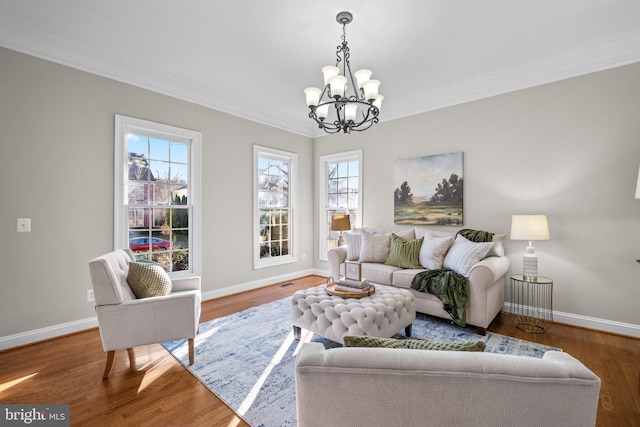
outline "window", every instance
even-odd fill
[[[254,150],[254,267],[256,269],[297,261],[296,216],[297,188],[297,154],[255,145]]]
[[[320,220],[319,239],[319,258],[327,261],[327,252],[338,244],[339,232],[330,230],[331,216],[337,213],[349,213],[352,228],[361,226],[362,210],[362,150],[340,153],[320,157],[319,172],[319,203],[320,209],[319,216]]]
[[[183,277],[200,274],[200,257],[199,166],[201,133],[137,119],[116,115],[115,150],[115,233],[114,240],[116,248],[129,247],[138,259],[158,262],[172,277]]]

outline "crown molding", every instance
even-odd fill
[[[490,97],[542,85],[634,63],[640,62],[640,30],[614,39],[601,41],[574,51],[570,54],[524,64],[496,73],[488,74],[462,82],[452,86],[432,91],[424,100],[408,104],[398,109],[396,108],[381,116],[381,122],[393,120]]]
[[[308,118],[302,103],[299,116],[278,109],[273,106],[264,106],[185,78],[146,67],[142,64],[124,60],[113,53],[93,49],[88,51],[79,44],[51,36],[31,27],[20,25],[0,16],[0,45],[36,57],[209,108],[310,138],[315,138],[326,135]],[[613,39],[603,40],[576,50],[569,54],[520,65],[499,72],[484,75],[447,87],[437,88],[414,102],[403,102],[398,108],[390,101],[380,116],[381,123],[502,94],[567,79],[640,61],[640,30]]]

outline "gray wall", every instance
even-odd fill
[[[548,214],[551,240],[534,243],[539,259],[539,274],[554,279],[554,306],[557,320],[589,326],[603,326],[615,331],[620,321],[625,333],[640,332],[640,265],[634,261],[640,258],[640,201],[634,198],[640,155],[640,64],[635,64],[380,124],[365,133],[318,138],[314,145],[316,166],[320,155],[359,148],[364,150],[364,226],[400,229],[393,224],[393,189],[399,185],[393,178],[394,160],[459,151],[464,152],[464,226],[509,234],[512,214]],[[511,262],[510,274],[522,273],[522,256],[528,242],[507,240],[505,247]]]
[[[0,230],[3,240],[1,261],[0,338],[70,323],[78,330],[95,315],[92,304],[86,301],[86,290],[90,288],[87,261],[113,248],[113,149],[114,113],[202,131],[203,206],[203,291],[210,297],[316,271],[329,271],[326,263],[317,260],[317,162],[320,155],[360,148],[364,149],[364,225],[393,229],[393,160],[456,151],[464,151],[465,203],[465,226],[509,234],[511,214],[547,213],[553,240],[535,243],[540,273],[555,280],[554,304],[560,319],[572,323],[640,331],[639,276],[640,200],[633,199],[640,156],[640,63],[381,124],[368,132],[309,139],[131,86],[0,48],[0,198]],[[254,271],[252,267],[252,148],[254,143],[299,153],[300,254],[314,254],[304,262]],[[526,242],[506,240],[506,248],[512,264],[510,273],[518,273]],[[16,218],[32,218],[32,233],[16,233]],[[233,223],[229,225],[227,212],[233,211]]]
[[[94,317],[93,304],[86,301],[86,290],[91,288],[87,261],[113,249],[113,201],[114,113],[170,124],[202,132],[202,243],[202,287],[209,295],[224,292],[223,287],[269,282],[275,277],[297,276],[312,269],[312,240],[303,236],[312,236],[312,175],[304,172],[312,169],[312,144],[310,139],[131,86],[0,48],[0,182],[0,232],[2,236],[0,319],[0,337]],[[300,253],[309,254],[307,261],[254,271],[252,245],[252,144],[257,144],[295,152],[299,154]],[[16,218],[32,218],[32,233],[16,233]]]

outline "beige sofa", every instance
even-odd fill
[[[482,335],[486,334],[486,329],[498,313],[502,310],[504,303],[504,296],[505,276],[509,267],[509,259],[505,257],[502,242],[504,235],[496,235],[494,246],[487,257],[472,265],[468,274],[469,284],[469,301],[467,310],[466,323],[478,327],[478,332]],[[375,283],[390,285],[409,290],[414,294],[416,307],[415,311],[447,319],[452,318],[443,308],[441,301],[433,295],[411,289],[412,280],[417,273],[425,270],[425,268],[414,269],[402,268],[378,262],[361,262],[361,276]],[[347,259],[347,246],[332,248],[327,254],[330,267],[330,275],[335,279],[344,276],[344,264]],[[455,232],[432,231],[419,227],[398,233],[408,240],[417,237],[423,237],[426,241],[430,239],[440,239],[448,236],[455,239]],[[347,244],[354,241],[350,239],[363,232],[359,230],[354,233],[346,234]],[[385,230],[372,230],[376,234],[382,234]]]
[[[433,426],[539,426],[582,427],[595,426],[600,385],[600,379],[580,362],[568,354],[555,351],[546,352],[542,359],[529,357],[477,352],[462,352],[375,348],[337,348],[326,350],[321,343],[305,343],[300,351],[295,368],[298,427],[353,426],[385,427],[390,426],[416,427]]]

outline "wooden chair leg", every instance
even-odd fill
[[[105,369],[103,375],[103,380],[107,380],[112,368],[114,360],[115,354],[115,350],[108,351],[107,358]]]
[[[189,340],[188,338],[189,356],[189,364],[192,365],[194,364],[194,338],[190,338]]]

